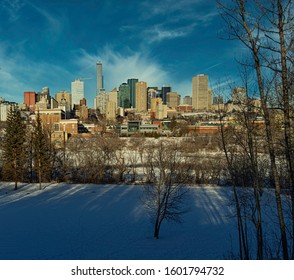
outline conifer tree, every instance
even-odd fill
[[[51,163],[50,156],[50,146],[48,136],[42,126],[41,117],[40,119],[40,115],[38,112],[37,116],[33,134],[33,154],[35,171],[38,177],[39,189],[41,189],[41,185],[43,181],[50,179],[50,172],[51,174],[50,167],[50,161]]]
[[[23,173],[23,169],[25,158],[25,151],[24,147],[25,143],[25,125],[22,121],[21,117],[20,112],[15,106],[11,106],[7,118],[7,124],[5,129],[5,133],[3,141],[3,171],[4,179],[9,180],[13,180],[15,185],[14,189],[17,190],[18,182],[22,179]]]

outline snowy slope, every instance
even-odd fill
[[[209,187],[195,187],[190,189],[186,205],[189,210],[184,217],[185,222],[181,224],[163,224],[159,241],[153,238],[153,227],[140,200],[143,190],[142,186],[118,185],[80,185],[52,184],[38,192],[38,186],[33,184],[23,185],[17,191],[13,191],[13,186],[6,183],[0,183],[0,259],[146,259],[222,259],[227,258],[232,249],[236,251],[236,226],[229,203],[231,192],[229,188]]]

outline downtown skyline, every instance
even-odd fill
[[[71,82],[78,78],[90,78],[85,81],[85,96],[91,108],[96,94],[96,62],[101,61],[103,65],[103,78],[104,88],[109,91],[132,78],[147,82],[148,86],[160,86],[168,84],[183,97],[192,94],[192,77],[199,74],[209,75],[210,87],[214,88],[215,84],[225,84],[228,79],[238,84],[239,83],[236,59],[243,50],[238,42],[222,40],[222,23],[214,0],[207,1],[201,0],[122,1],[114,0],[109,1],[79,0],[44,1],[36,0],[2,0],[0,6],[1,25],[0,62],[0,96],[10,101],[22,102],[24,91],[41,91],[42,87],[49,86],[51,95],[64,90],[71,91]]]

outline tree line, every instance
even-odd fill
[[[18,182],[38,182],[41,190],[41,183],[50,180],[51,166],[53,162],[52,151],[52,146],[49,140],[48,135],[42,124],[41,119],[39,114],[36,115],[36,120],[29,125],[22,120],[20,110],[15,106],[11,106],[8,115],[4,134],[1,147],[2,153],[1,175],[2,179],[14,182],[14,189],[17,190],[18,186]]]

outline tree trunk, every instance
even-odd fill
[[[41,166],[41,161],[39,157],[38,162],[39,167],[38,170],[39,168],[38,173],[39,186],[39,190],[41,190],[42,175]]]
[[[157,217],[155,222],[154,229],[154,237],[157,239],[159,239],[159,232],[160,228],[159,217]]]
[[[285,224],[282,206],[281,195],[281,189],[279,177],[277,169],[275,151],[271,127],[270,119],[264,88],[261,71],[261,65],[259,57],[259,51],[255,41],[252,34],[252,30],[249,29],[245,18],[245,12],[244,1],[241,1],[241,15],[243,23],[243,27],[247,34],[249,40],[250,46],[254,61],[258,84],[259,94],[260,92],[261,105],[264,116],[266,135],[270,159],[272,175],[274,180],[275,188],[276,201],[278,214],[281,237],[283,252],[283,259],[289,259],[288,252],[288,248]]]
[[[17,190],[18,186],[17,185],[18,181],[17,174],[17,165],[16,160],[17,162],[16,157],[13,162],[14,168],[14,184],[15,182],[14,190]]]
[[[280,44],[280,53],[282,72],[282,91],[283,101],[284,123],[285,150],[285,154],[287,162],[291,193],[291,199],[292,221],[292,235],[294,239],[294,175],[293,150],[291,138],[291,132],[290,111],[290,107],[289,88],[288,77],[287,58],[284,34],[284,22],[283,18],[284,14],[281,0],[277,0],[278,14],[278,25]],[[292,239],[292,258],[294,258],[294,242]]]

